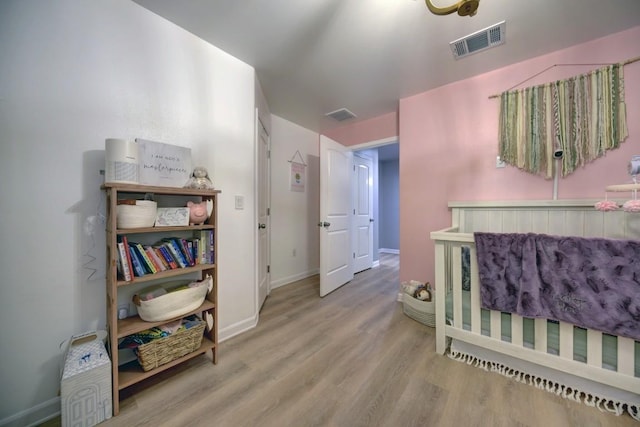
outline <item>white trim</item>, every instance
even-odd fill
[[[373,148],[399,142],[399,136],[395,136],[371,141],[355,145],[347,146],[353,151],[362,150],[364,149]]]
[[[270,285],[270,289],[272,290],[279,287],[284,286],[297,281],[319,274],[319,269],[314,269],[306,272],[300,273],[280,279],[273,281]]]
[[[400,254],[400,250],[399,249],[381,248],[377,251],[380,253],[396,254],[398,255]]]
[[[235,336],[252,329],[257,326],[259,313],[255,313],[253,317],[235,323],[223,329],[219,329],[219,342],[222,342]]]
[[[372,268],[376,268],[380,266],[380,261],[378,260],[374,260],[372,266]]]
[[[0,420],[0,426],[15,427],[30,426],[36,426],[58,416],[61,414],[60,407],[61,404],[60,397],[54,397],[54,398],[36,405],[32,407]]]

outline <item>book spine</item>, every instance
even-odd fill
[[[177,245],[173,240],[170,239],[166,241],[166,246],[170,251],[172,255],[175,259],[178,265],[182,268],[184,268],[188,266],[188,265],[182,255],[181,251]]]
[[[148,257],[153,264],[156,270],[156,272],[164,271],[165,269],[162,263],[157,257],[156,253],[155,252],[151,246],[145,246],[144,249]]]
[[[208,263],[207,256],[207,239],[208,231],[206,230],[201,230],[200,235],[200,243],[199,248],[200,264],[204,264]]]
[[[139,277],[143,276],[145,275],[145,271],[141,264],[140,260],[139,260],[135,250],[133,246],[129,245],[129,250],[135,275]]]
[[[129,249],[129,245],[126,234],[121,237],[122,242],[124,245],[124,251],[126,255],[127,261],[127,263],[129,267],[131,278],[130,280],[133,279],[134,274],[133,270],[133,266],[131,256]]]
[[[169,270],[172,268],[171,267],[166,260],[158,247],[152,247],[152,249],[156,255],[157,258],[162,266],[162,270]]]
[[[141,258],[144,264],[150,273],[153,274],[157,273],[157,270],[145,251],[144,247],[139,243],[135,243],[135,247],[139,253]]]
[[[195,238],[190,240],[192,245],[192,249],[191,250],[195,265],[196,264],[200,264],[200,251],[199,253],[200,240],[197,238]]]
[[[131,273],[131,269],[128,263],[127,251],[123,242],[121,241],[117,243],[118,246],[119,260],[121,267],[123,277],[125,281],[130,281],[132,278]]]
[[[209,230],[209,245],[208,262],[211,264],[215,264],[215,252],[214,254],[215,248],[215,240],[214,230]]]
[[[172,270],[178,268],[178,266],[177,262],[173,256],[168,248],[167,248],[165,243],[159,245],[158,248],[162,254]]]
[[[194,265],[194,261],[192,257],[190,248],[189,247],[189,242],[185,239],[176,239],[180,246],[188,264],[188,266],[192,266]]]

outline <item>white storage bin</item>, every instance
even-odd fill
[[[69,342],[64,358],[64,365],[61,378],[61,423],[63,427],[80,426],[93,426],[112,417],[112,395],[111,362],[103,342],[106,337],[106,331],[92,331],[80,335],[72,336]]]

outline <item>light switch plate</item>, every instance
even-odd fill
[[[505,168],[506,166],[506,162],[502,160],[501,160],[500,156],[497,156],[496,159],[496,168]]]
[[[235,198],[235,209],[238,210],[243,210],[244,208],[244,197],[240,195],[236,195]]]

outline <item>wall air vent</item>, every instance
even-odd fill
[[[342,108],[337,110],[336,110],[326,114],[324,115],[338,121],[343,121],[354,118],[357,116],[346,108]]]
[[[505,43],[506,33],[506,21],[501,22],[449,43],[455,59],[458,59]]]

